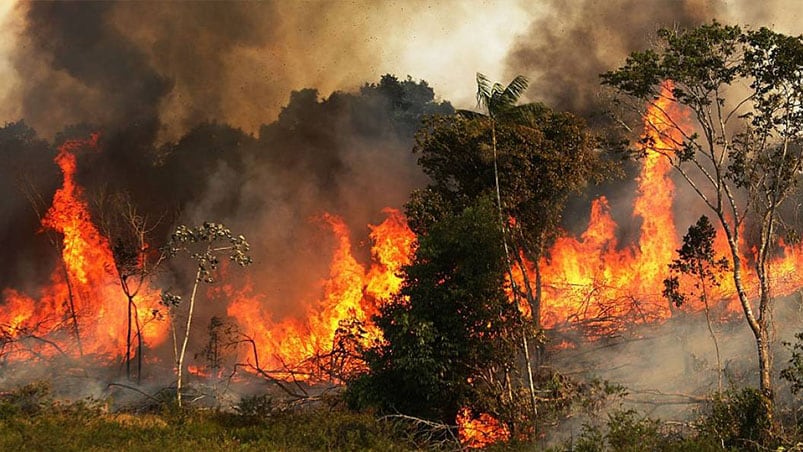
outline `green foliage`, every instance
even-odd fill
[[[273,397],[268,394],[260,394],[262,395],[247,396],[242,398],[236,408],[235,408],[238,413],[243,416],[258,419],[264,419],[270,416],[274,412],[275,408]]]
[[[477,72],[476,77],[478,89],[476,95],[478,106],[485,108],[491,118],[495,118],[500,114],[513,108],[528,86],[528,80],[524,77],[520,75],[516,77],[505,87],[499,83],[493,83],[483,74]]]
[[[403,269],[404,282],[400,293],[380,309],[380,315],[374,320],[383,333],[385,342],[368,351],[365,358],[371,372],[349,383],[349,398],[353,404],[376,407],[385,412],[397,412],[452,424],[460,407],[469,406],[476,412],[498,414],[501,410],[497,385],[504,382],[503,375],[515,361],[519,317],[503,291],[505,267],[500,234],[491,202],[486,199],[476,205],[432,225],[426,235],[421,236],[412,264]]]
[[[0,420],[17,415],[30,416],[35,415],[52,406],[53,402],[52,392],[50,384],[46,382],[33,382],[6,393],[4,393],[0,399]]]
[[[385,450],[389,451],[431,449],[434,445],[409,442],[404,433],[391,424],[378,421],[369,416],[325,409],[311,409],[295,413],[279,413],[269,418],[256,418],[239,414],[193,410],[158,415],[148,414],[135,415],[124,413],[112,414],[104,413],[85,403],[55,405],[59,409],[47,409],[33,415],[18,414],[4,418],[0,424],[0,450],[53,450],[76,451],[90,450],[117,451],[121,450],[152,451],[174,450],[183,451],[229,451],[233,450],[256,451],[272,450],[295,451],[322,450]]]
[[[687,294],[681,292],[678,274],[687,274],[695,277],[694,290],[696,296],[707,303],[706,285],[719,286],[720,275],[729,268],[728,260],[723,257],[719,258],[715,257],[714,244],[716,232],[708,217],[704,215],[698,219],[696,224],[689,227],[687,233],[683,238],[683,246],[677,251],[678,257],[668,266],[674,274],[669,278],[665,279],[663,294],[667,299],[678,307],[687,301]]]
[[[774,439],[770,436],[771,428],[771,415],[767,410],[766,404],[760,391],[753,388],[745,388],[740,390],[732,389],[721,394],[716,394],[710,407],[710,411],[702,418],[700,428],[702,433],[708,435],[727,448],[735,448],[741,450],[760,450],[774,445]]]
[[[745,319],[755,339],[760,388],[765,409],[771,412],[773,404],[771,342],[773,297],[769,261],[778,244],[778,229],[785,226],[782,216],[803,171],[803,86],[800,82],[803,71],[803,35],[787,36],[768,29],[744,30],[736,26],[724,26],[715,21],[692,29],[663,29],[658,32],[659,43],[655,50],[633,53],[620,68],[601,75],[602,81],[623,95],[624,104],[643,116],[647,108],[669,114],[662,127],[651,123],[651,132],[642,136],[638,153],[643,156],[648,148],[664,156],[718,219],[729,244],[732,276]],[[757,279],[758,301],[750,300],[741,275],[743,262],[751,262]],[[665,288],[670,300],[680,304],[678,281],[670,279]],[[748,223],[755,232],[744,240],[740,235]],[[703,284],[705,280],[699,268],[695,271]]]
[[[496,123],[499,178],[504,214],[515,218],[522,225],[521,230],[532,242],[541,243],[538,239],[542,233],[555,234],[566,202],[572,193],[579,193],[589,181],[598,181],[610,174],[612,167],[601,159],[597,149],[598,141],[587,132],[584,122],[571,114],[555,112],[540,104],[530,104],[514,108],[518,115],[515,121],[501,121]],[[492,193],[495,187],[493,165],[491,127],[488,121],[482,117],[462,115],[438,116],[427,119],[419,132],[414,152],[419,154],[419,163],[432,182],[426,189],[416,192],[406,209],[416,232],[423,232],[426,227],[445,213],[458,213],[481,197]]]
[[[218,255],[224,250],[228,256],[229,260],[241,266],[247,266],[252,262],[248,253],[251,248],[243,235],[234,236],[228,228],[221,224],[205,222],[200,226],[192,228],[184,225],[178,226],[171,236],[167,246],[167,252],[171,257],[183,252],[187,254],[198,263],[198,281],[213,283],[212,272],[217,269],[220,263]],[[218,242],[223,242],[224,246],[219,246]]]
[[[798,394],[803,388],[803,332],[795,334],[796,342],[793,344],[788,342],[784,342],[785,346],[790,349],[792,355],[788,363],[789,365],[781,371],[781,377],[791,383],[791,390],[793,394]]]
[[[558,450],[577,452],[594,452],[613,451],[617,452],[664,451],[684,451],[695,452],[723,450],[720,444],[705,435],[696,435],[684,436],[670,430],[661,421],[644,416],[631,409],[615,411],[609,414],[605,426],[585,424],[579,437]]]
[[[787,36],[768,29],[744,30],[737,26],[724,26],[715,22],[688,30],[662,29],[658,31],[659,49],[632,53],[621,68],[600,75],[603,83],[646,104],[654,104],[661,96],[660,87],[665,80],[673,81],[672,100],[689,108],[703,131],[700,135],[683,130],[683,139],[679,142],[668,137],[676,146],[665,151],[679,163],[705,161],[719,166],[717,174],[709,174],[713,181],[726,182],[762,195],[755,204],[769,209],[783,199],[798,182],[799,171],[803,165],[800,142],[803,137],[803,85],[799,84],[803,63],[803,36]],[[727,98],[734,95],[731,86],[749,87],[742,99]]]
[[[635,410],[623,410],[609,414],[605,431],[599,427],[590,425],[585,425],[581,434],[571,450],[585,452],[610,450],[617,451],[630,451],[659,450],[659,445],[665,441],[659,429],[660,423],[656,420],[640,416]]]

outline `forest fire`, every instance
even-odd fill
[[[352,322],[352,326],[361,330],[358,339],[364,346],[379,338],[370,321],[371,316],[377,313],[378,304],[398,291],[402,280],[398,274],[402,266],[408,264],[415,237],[408,227],[402,214],[396,209],[385,209],[386,220],[377,226],[371,226],[370,238],[374,244],[371,250],[372,264],[367,269],[354,258],[348,229],[340,218],[333,215],[325,215],[324,220],[336,237],[337,245],[332,258],[329,278],[322,282],[323,298],[307,305],[307,315],[301,320],[293,319],[277,322],[262,307],[264,303],[263,297],[247,287],[239,292],[226,294],[230,302],[226,311],[239,325],[244,335],[256,345],[255,349],[245,349],[240,359],[266,368],[288,370],[287,366],[297,366],[311,358],[331,353],[337,349],[335,342],[339,334],[353,333],[344,322]],[[304,365],[294,377],[306,380],[312,370]],[[346,373],[350,369],[338,369]]]
[[[633,211],[634,221],[641,222],[638,243],[622,245],[616,240],[617,226],[611,215],[608,200],[603,196],[593,202],[588,227],[579,238],[565,236],[558,239],[550,252],[550,258],[540,262],[544,283],[544,297],[541,322],[545,328],[557,328],[574,324],[584,325],[591,336],[610,334],[628,325],[661,321],[673,315],[669,302],[662,297],[663,280],[668,276],[667,265],[675,258],[683,228],[674,219],[675,186],[670,176],[671,166],[662,153],[669,152],[684,140],[673,124],[690,131],[692,127],[686,115],[671,99],[672,82],[666,82],[657,105],[649,109],[645,119],[645,141],[653,146],[643,149],[644,155]],[[783,252],[772,264],[778,295],[788,294],[803,285],[803,279],[795,271],[802,263],[801,247],[781,244]],[[736,297],[732,277],[721,273],[718,287],[712,287],[714,308],[721,319],[742,311]],[[716,257],[731,256],[724,235],[720,230],[714,242]],[[748,289],[756,286],[755,274],[743,260],[743,272]],[[699,311],[705,309],[700,301],[692,299],[684,309]]]
[[[466,408],[462,408],[457,415],[458,432],[460,443],[467,448],[482,448],[498,442],[507,442],[510,438],[510,433],[506,426],[502,424],[487,413],[474,417],[470,409]]]
[[[548,329],[582,324],[591,339],[633,324],[659,322],[671,317],[674,311],[660,292],[679,244],[679,226],[674,219],[675,187],[670,175],[671,167],[661,153],[683,139],[670,133],[670,120],[691,127],[683,112],[672,107],[670,84],[664,86],[663,101],[645,117],[645,133],[653,148],[646,149],[633,208],[633,219],[640,223],[639,240],[632,244],[620,244],[607,198],[601,197],[592,203],[589,226],[580,237],[561,236],[541,264],[544,290],[541,324]],[[226,303],[226,314],[238,328],[237,364],[253,371],[267,372],[278,378],[313,381],[323,378],[342,382],[341,376],[360,369],[360,360],[352,360],[356,346],[369,346],[382,338],[370,320],[382,302],[397,293],[402,283],[399,270],[410,262],[416,239],[399,210],[386,208],[384,222],[370,227],[371,261],[366,265],[354,257],[351,234],[343,218],[325,213],[320,219],[331,231],[335,240],[328,276],[320,281],[318,298],[294,301],[306,308],[302,317],[277,318],[268,308],[267,298],[250,284],[212,286],[207,295]],[[98,147],[97,134],[87,141],[66,141],[55,160],[63,173],[63,185],[55,194],[51,206],[40,222],[44,232],[53,231],[60,237],[61,262],[50,275],[50,283],[31,296],[14,289],[4,289],[0,323],[7,360],[15,361],[30,357],[49,358],[59,354],[74,357],[93,354],[115,362],[126,355],[125,331],[129,313],[119,286],[120,278],[109,243],[92,221],[82,188],[75,183],[77,150]],[[457,417],[461,442],[468,447],[480,447],[509,438],[509,432],[487,413],[474,416],[466,407]],[[154,313],[160,309],[158,291],[146,286],[137,296],[136,319],[142,326],[141,337],[148,348],[157,348],[168,336],[169,322],[157,320]],[[803,286],[797,270],[803,262],[803,247],[780,244],[783,251],[772,265],[778,296]],[[721,319],[741,310],[735,299],[732,281],[722,274],[721,285],[713,289],[711,299]],[[197,378],[207,378],[216,373],[195,364],[187,370]],[[729,256],[728,245],[720,233],[715,243],[718,256]],[[742,269],[748,288],[755,287],[755,277],[747,262]],[[328,361],[336,374],[321,375],[321,361]],[[702,304],[693,300],[685,309],[702,311]]]
[[[75,152],[83,148],[96,148],[99,136],[95,134],[87,141],[76,140],[68,141],[61,146],[55,160],[63,173],[63,185],[55,194],[50,208],[42,219],[43,232],[54,231],[62,237],[60,265],[53,270],[49,284],[42,288],[35,298],[11,289],[3,291],[4,310],[0,314],[0,324],[12,348],[10,356],[19,359],[31,356],[52,356],[57,353],[75,356],[86,354],[107,355],[113,358],[125,355],[125,337],[119,333],[126,330],[128,312],[119,285],[119,276],[108,240],[99,231],[93,222],[82,189],[75,183],[76,163]],[[158,293],[146,287],[139,297],[136,315],[143,326],[141,334],[146,345],[156,346],[166,338],[167,326],[164,322],[149,322],[158,306]]]

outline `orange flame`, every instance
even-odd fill
[[[460,442],[464,447],[471,448],[483,448],[498,442],[507,442],[510,438],[510,432],[506,425],[502,424],[496,419],[489,414],[483,413],[476,417],[472,416],[471,409],[463,407],[458,413],[456,418],[456,422],[458,426],[458,437]]]
[[[265,308],[266,304],[263,295],[254,294],[250,285],[236,293],[229,287],[227,297],[232,300],[227,307],[227,314],[239,323],[240,328],[257,346],[257,357],[252,356],[254,350],[246,350],[241,358],[255,365],[257,358],[262,368],[281,368],[286,365],[296,365],[316,356],[332,351],[338,334],[346,321],[353,320],[361,323],[363,330],[361,344],[366,345],[379,339],[379,333],[370,323],[371,316],[377,313],[378,305],[397,292],[402,281],[398,273],[401,267],[410,262],[410,254],[416,236],[409,229],[403,216],[398,210],[388,208],[383,211],[388,219],[376,226],[370,226],[370,237],[374,244],[371,250],[372,264],[367,269],[354,258],[348,229],[342,219],[333,215],[325,214],[324,219],[334,234],[337,242],[332,259],[329,278],[323,282],[323,298],[310,304],[303,320],[294,318],[276,321]],[[313,371],[307,368],[301,373]]]
[[[650,107],[645,118],[645,142],[644,157],[633,208],[634,220],[641,222],[639,240],[635,245],[621,246],[616,239],[617,225],[611,216],[607,198],[601,197],[592,202],[589,226],[579,238],[565,236],[558,239],[550,252],[550,259],[545,258],[540,262],[544,288],[541,318],[542,325],[547,328],[576,324],[587,326],[589,334],[605,334],[635,323],[662,321],[672,315],[669,304],[661,295],[664,280],[668,275],[668,265],[676,256],[680,241],[673,213],[675,186],[670,176],[672,168],[664,154],[673,150],[683,140],[678,127],[685,131],[692,129],[687,112],[681,110],[672,98],[672,82],[666,82],[655,105]],[[803,262],[803,247],[780,244],[784,252],[771,263],[776,295],[789,294],[803,285],[803,278],[795,272]],[[727,273],[720,276],[720,286],[712,288],[711,300],[716,304],[721,316],[727,317],[741,311],[732,278]],[[756,293],[756,273],[743,261],[743,278],[751,295]],[[721,229],[715,240],[715,255],[729,257],[731,252]],[[704,308],[700,300],[691,300],[684,309],[698,312]]]
[[[61,261],[63,266],[54,269],[49,284],[41,289],[37,300],[10,288],[3,291],[4,309],[0,314],[0,326],[15,339],[31,336],[48,338],[36,347],[27,351],[43,356],[50,356],[58,350],[67,354],[84,353],[123,356],[125,352],[125,335],[120,331],[126,331],[128,311],[126,298],[119,285],[119,278],[109,243],[93,223],[81,188],[75,183],[76,161],[75,152],[84,147],[97,147],[98,135],[94,133],[89,140],[70,140],[61,146],[55,160],[62,172],[64,180],[61,188],[56,191],[51,206],[42,220],[43,228],[54,231],[62,237]],[[160,301],[157,293],[146,288],[137,298],[139,319],[149,319]],[[146,322],[142,332],[145,343],[152,346],[162,342],[166,334],[166,325],[162,322]],[[81,345],[80,350],[75,336],[76,332]]]

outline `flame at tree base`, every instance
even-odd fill
[[[239,360],[264,369],[281,369],[274,375],[279,375],[291,365],[295,372],[293,378],[312,381],[317,370],[311,360],[323,357],[345,367],[337,371],[346,374],[361,370],[359,360],[350,355],[350,344],[338,341],[339,336],[352,334],[351,339],[359,341],[360,346],[369,346],[381,339],[381,333],[372,325],[371,317],[378,313],[378,306],[398,291],[402,282],[399,272],[402,266],[409,264],[415,236],[409,228],[403,215],[397,209],[385,208],[383,212],[388,216],[380,225],[370,226],[370,238],[373,243],[371,250],[372,263],[366,268],[354,258],[348,229],[341,218],[328,214],[322,218],[335,235],[336,245],[330,266],[330,275],[322,284],[323,296],[320,300],[307,304],[305,316],[300,319],[292,318],[277,322],[265,308],[268,304],[261,294],[254,293],[249,284],[237,291],[228,285],[224,298],[228,300],[227,315],[237,322],[241,331],[255,347],[243,348]]]
[[[510,440],[510,432],[506,425],[503,424],[487,413],[483,413],[478,416],[474,417],[470,409],[465,407],[460,409],[455,420],[458,426],[458,437],[462,446],[469,448],[481,448],[489,446],[498,442],[506,442]]]

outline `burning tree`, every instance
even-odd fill
[[[212,273],[220,266],[220,254],[227,254],[230,260],[241,266],[245,266],[251,264],[251,259],[248,254],[250,247],[244,236],[234,236],[230,230],[223,225],[212,223],[204,223],[200,226],[193,228],[182,225],[176,228],[166,248],[170,256],[175,256],[180,253],[185,254],[197,263],[189,303],[187,318],[182,341],[179,348],[174,318],[172,314],[171,322],[173,338],[174,354],[176,361],[176,381],[177,403],[180,408],[182,404],[182,381],[184,361],[192,323],[195,304],[199,287],[202,282],[212,284],[215,280]],[[170,310],[171,314],[181,302],[181,297],[165,291],[162,295],[163,302]]]
[[[603,82],[625,96],[623,104],[641,112],[645,107],[661,111],[663,118],[661,126],[653,125],[654,134],[645,135],[643,146],[661,154],[714,214],[727,239],[731,272],[742,311],[755,339],[760,377],[760,390],[769,413],[773,405],[770,339],[773,284],[771,280],[770,259],[779,247],[778,235],[784,203],[797,185],[803,165],[801,142],[803,135],[803,36],[786,36],[765,28],[754,31],[713,23],[689,30],[658,30],[659,46],[655,49],[632,53],[621,68],[601,75]],[[696,131],[689,130],[667,112],[666,104],[686,106],[696,124]],[[750,266],[756,273],[758,287],[748,287],[743,276]],[[757,233],[746,242],[744,233],[748,221],[752,221]],[[656,134],[664,145],[655,142]]]
[[[152,310],[150,319],[142,318],[137,302],[149,288],[148,282],[155,277],[160,266],[166,257],[165,253],[150,245],[149,238],[159,223],[150,221],[147,215],[140,212],[129,195],[122,192],[111,194],[101,190],[95,198],[96,209],[99,213],[98,223],[110,242],[116,271],[111,273],[116,275],[127,302],[126,350],[125,355],[126,377],[132,379],[132,358],[136,358],[136,381],[141,382],[143,355],[143,330],[145,322],[157,318],[158,310]],[[134,342],[136,342],[136,352],[134,353]]]

